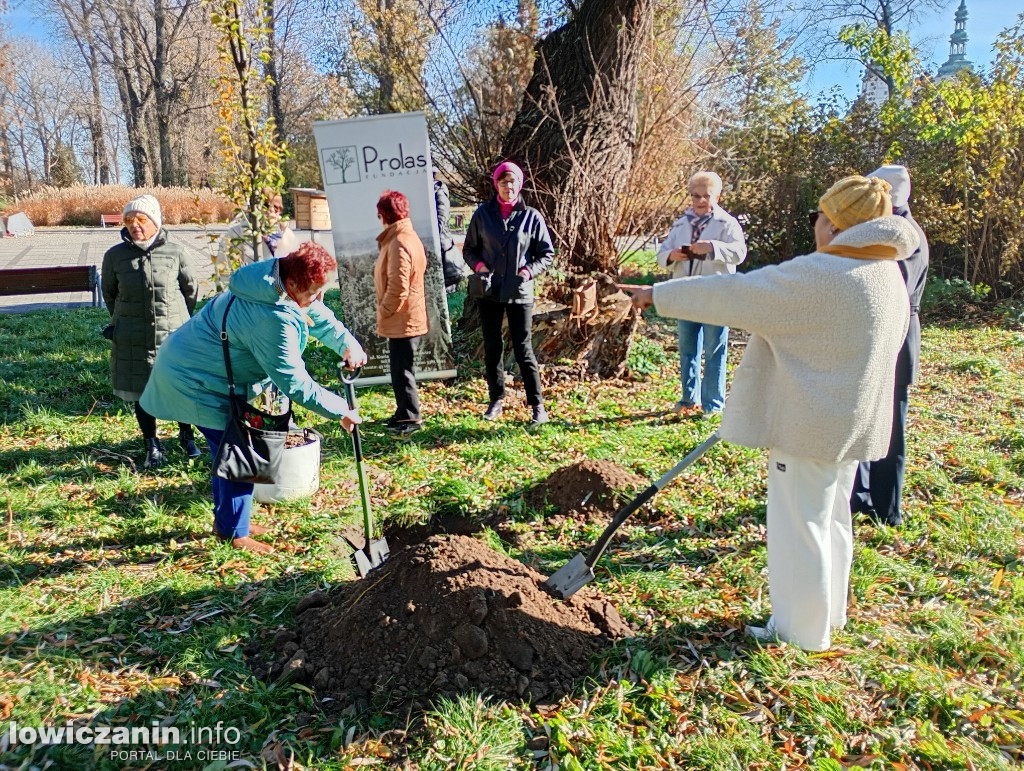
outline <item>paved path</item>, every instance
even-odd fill
[[[56,228],[37,228],[34,235],[16,238],[0,238],[0,269],[14,268],[101,265],[104,252],[119,241],[119,228]],[[214,293],[211,256],[215,251],[216,239],[225,231],[225,226],[168,226],[170,241],[184,245],[196,275],[200,278],[200,298]],[[8,297],[0,297],[0,313],[14,313],[47,308],[66,308],[89,307],[93,304],[90,292],[69,292]],[[318,231],[314,239],[333,254],[333,243],[329,233]],[[310,238],[310,231],[295,231],[302,240]]]

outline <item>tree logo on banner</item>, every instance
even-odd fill
[[[357,147],[353,145],[334,148],[327,148],[322,151],[324,156],[324,166],[326,174],[325,185],[354,183],[361,181],[357,160]]]

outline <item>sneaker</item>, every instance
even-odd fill
[[[491,402],[484,414],[482,416],[484,420],[493,421],[497,420],[503,412],[503,403],[499,400]]]
[[[544,406],[542,405],[537,405],[532,407],[532,418],[530,422],[530,427],[536,427],[546,423],[549,421],[549,417]]]
[[[760,643],[767,644],[784,644],[777,634],[773,620],[770,617],[765,626],[761,626],[745,625],[744,630],[745,634]]]

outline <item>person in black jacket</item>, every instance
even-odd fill
[[[524,383],[528,403],[532,409],[531,427],[546,423],[548,418],[542,399],[539,370],[532,346],[533,279],[551,265],[554,249],[548,229],[540,212],[524,203],[520,196],[524,178],[523,171],[514,163],[507,161],[498,165],[492,176],[497,195],[476,210],[469,225],[463,251],[465,261],[476,273],[491,274],[489,295],[478,300],[484,341],[486,378],[489,392],[489,405],[483,417],[494,422],[502,413],[505,393],[504,372],[501,362],[503,354],[502,321],[507,316],[514,354]]]
[[[433,168],[433,187],[439,236],[443,274],[446,292],[453,293],[457,290],[459,283],[471,272],[464,262],[457,249],[449,226],[450,212],[450,195],[448,187],[441,177],[439,169]]]
[[[924,232],[912,216],[909,209],[910,177],[907,168],[899,165],[886,165],[868,175],[881,178],[890,183],[893,213],[906,219],[918,233],[921,246],[907,258],[898,263],[907,287],[910,303],[910,321],[907,334],[899,354],[895,380],[892,431],[888,453],[883,459],[860,462],[851,497],[851,512],[865,514],[876,521],[895,526],[902,523],[901,501],[905,464],[905,429],[908,405],[908,388],[915,382],[919,367],[921,330],[918,312],[926,281],[929,259],[929,248]]]

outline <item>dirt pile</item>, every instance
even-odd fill
[[[392,554],[389,560],[365,579],[341,586],[331,594],[317,592],[302,599],[296,607],[296,630],[276,633],[275,657],[267,672],[256,672],[274,678],[291,678],[314,687],[320,696],[331,696],[343,705],[367,701],[375,705],[410,701],[426,702],[432,697],[468,691],[484,692],[513,701],[554,701],[593,673],[591,658],[631,632],[614,607],[587,588],[566,601],[554,599],[541,588],[545,576],[469,537],[437,535]]]
[[[541,510],[547,507],[553,507],[561,514],[605,515],[614,513],[635,494],[648,485],[646,481],[627,469],[611,461],[587,459],[558,469],[545,480],[530,490],[526,497],[527,503],[533,508]]]

